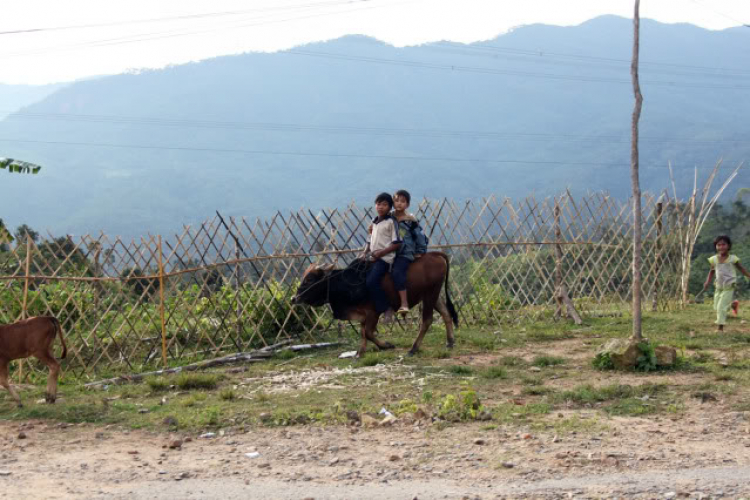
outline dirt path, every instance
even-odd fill
[[[255,428],[243,433],[229,430],[212,437],[184,436],[81,425],[75,426],[42,422],[18,423],[0,422],[0,498],[218,498],[339,499],[431,498],[562,497],[640,496],[654,499],[671,492],[685,496],[720,495],[739,498],[750,495],[750,427],[748,414],[695,404],[687,418],[609,419],[586,432],[555,435],[551,429],[543,430],[463,424],[441,430],[429,424],[400,422],[389,428],[366,429],[342,426],[302,426],[286,428]],[[179,449],[168,449],[169,442],[180,438],[184,441]]]

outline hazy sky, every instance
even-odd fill
[[[603,14],[632,17],[633,0],[457,0],[243,0],[133,0],[115,2],[111,0],[24,0],[4,2],[0,9],[0,83],[48,83],[143,68],[151,68],[248,51],[274,51],[313,41],[331,39],[347,34],[366,34],[398,46],[441,40],[470,42],[492,38],[516,26],[534,23],[574,25]],[[710,29],[722,29],[750,22],[750,0],[642,0],[641,16],[668,23],[688,22]],[[9,32],[40,29],[46,30],[21,33]]]

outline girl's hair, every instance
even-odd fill
[[[407,205],[410,205],[411,197],[410,193],[408,191],[404,190],[399,190],[395,192],[395,197],[401,197],[405,199],[407,203]]]
[[[376,197],[375,202],[376,204],[382,202],[386,202],[388,203],[390,208],[392,209],[393,207],[393,199],[391,195],[387,193],[383,192]]]
[[[731,238],[727,235],[720,235],[715,238],[714,243],[714,248],[720,241],[724,241],[729,247],[730,250],[732,246]]]

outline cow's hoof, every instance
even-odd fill
[[[407,352],[407,356],[410,357],[411,357],[415,356],[418,352],[418,350],[416,350],[412,349]]]
[[[48,394],[47,395],[46,393],[45,398],[46,403],[50,404],[54,404],[56,400],[56,397]]]
[[[23,409],[23,405],[22,403],[18,403],[17,406],[17,408],[21,409],[22,407]]]
[[[382,350],[390,350],[395,349],[395,345],[389,342],[384,342],[382,346],[379,348]]]
[[[453,349],[454,347],[454,342],[449,342],[446,344],[446,348],[449,349]]]

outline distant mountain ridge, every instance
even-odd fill
[[[273,54],[243,54],[167,68],[73,83],[0,122],[0,139],[19,139],[36,142],[0,142],[0,155],[18,157],[45,166],[36,177],[4,179],[0,185],[0,215],[11,228],[23,223],[58,234],[99,232],[129,236],[178,231],[182,224],[201,222],[217,209],[228,215],[265,216],[276,210],[343,205],[353,200],[367,204],[379,191],[408,188],[415,196],[473,198],[494,194],[513,197],[553,194],[569,186],[574,192],[605,189],[620,198],[629,195],[629,132],[633,98],[628,76],[632,27],[630,20],[605,15],[576,27],[524,26],[491,41],[465,45],[444,42],[400,49],[362,36],[351,36]],[[642,77],[644,97],[641,154],[643,188],[658,191],[668,186],[668,161],[675,165],[681,187],[692,183],[692,166],[710,167],[720,156],[731,163],[750,157],[750,99],[750,29],[709,31],[689,25],[667,25],[645,20],[642,25]],[[748,185],[750,175],[743,173],[734,186]]]

